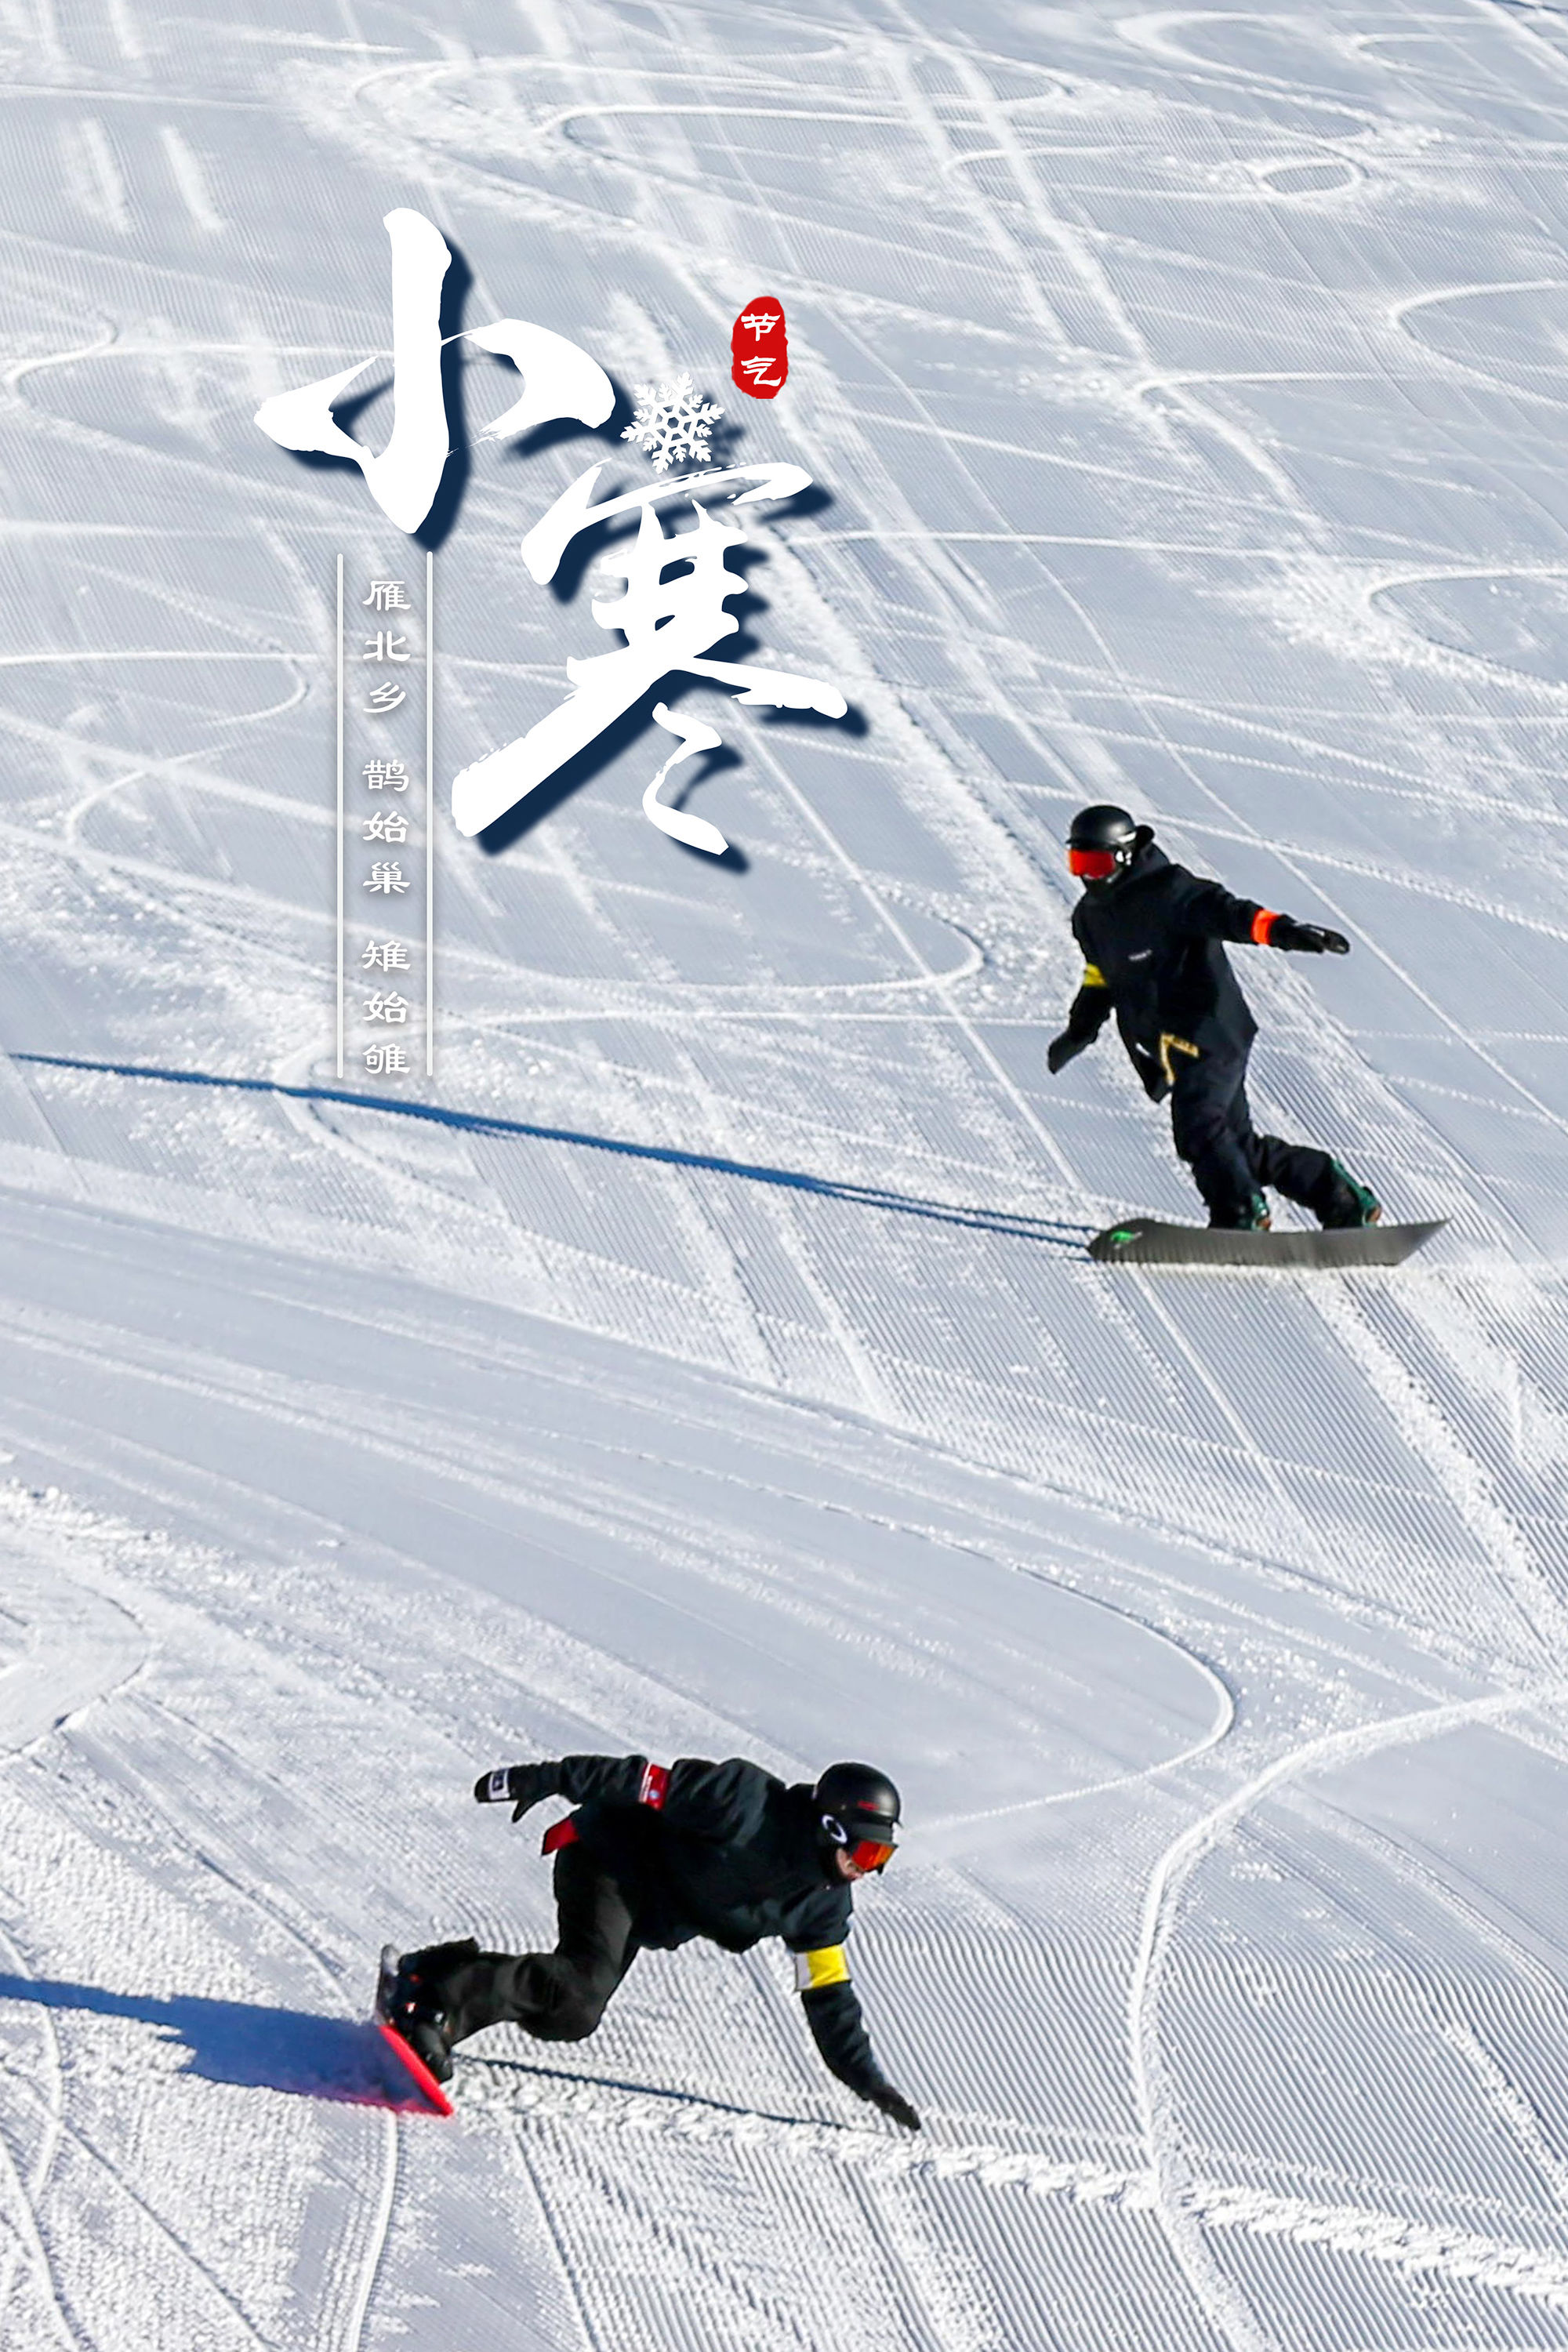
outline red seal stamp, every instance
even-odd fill
[[[783,389],[788,374],[787,340],[784,307],[776,298],[763,294],[746,304],[735,320],[731,335],[731,377],[736,385],[754,398],[771,400]]]

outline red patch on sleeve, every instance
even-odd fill
[[[656,1810],[663,1809],[670,1776],[668,1768],[648,1762],[644,1769],[638,1791],[638,1802]]]
[[[763,294],[745,305],[735,320],[731,333],[731,379],[738,387],[754,398],[771,400],[783,389],[788,375],[787,338],[784,307],[776,298]]]

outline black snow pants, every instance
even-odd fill
[[[1231,1225],[1246,1220],[1256,1193],[1271,1188],[1321,1218],[1332,1207],[1340,1181],[1331,1157],[1321,1150],[1255,1133],[1246,1091],[1247,1060],[1205,1055],[1177,1064],[1171,1099],[1173,1135],[1176,1154],[1188,1164],[1215,1224]]]
[[[482,1953],[459,1964],[440,1990],[458,2041],[497,2023],[517,2023],[541,2041],[578,2041],[592,2034],[638,1948],[634,1916],[623,1888],[577,1843],[556,1853],[553,1882],[558,1915],[557,1949],[547,1954]]]

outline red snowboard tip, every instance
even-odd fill
[[[378,2030],[406,2072],[437,2114],[448,2117],[455,2112],[445,2091],[418,2054],[387,2021],[377,2019],[376,2022]]]

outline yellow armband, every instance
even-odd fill
[[[1093,964],[1088,964],[1085,968],[1081,983],[1085,987],[1096,987],[1102,988],[1108,985],[1099,967]]]
[[[850,1974],[844,1945],[838,1945],[810,1952],[795,1954],[795,1989],[802,1993],[826,1986],[849,1980]]]

